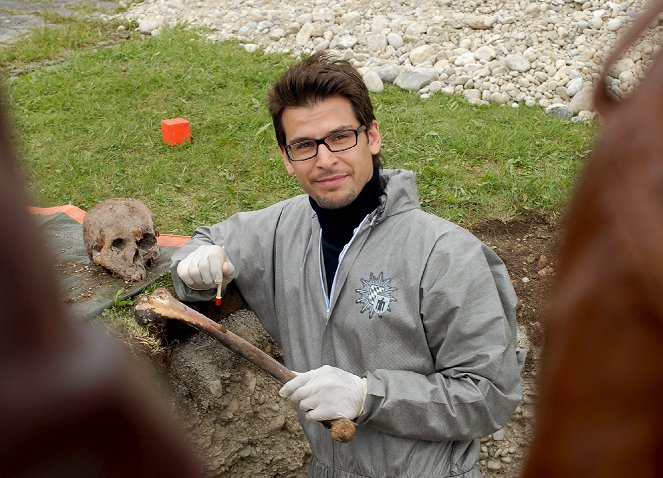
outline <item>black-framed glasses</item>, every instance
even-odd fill
[[[286,153],[290,161],[304,161],[312,158],[317,155],[319,145],[324,144],[330,152],[341,152],[352,148],[356,146],[358,142],[358,136],[367,129],[366,125],[362,125],[355,129],[351,129],[336,131],[322,138],[316,139],[309,139],[295,142],[285,146]]]

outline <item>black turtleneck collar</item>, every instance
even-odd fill
[[[374,166],[373,175],[353,202],[343,207],[335,209],[328,209],[322,208],[309,196],[310,203],[317,215],[322,231],[322,245],[328,294],[330,292],[333,280],[338,264],[339,254],[352,237],[354,230],[368,214],[375,210],[380,203],[380,198],[384,191],[380,181],[378,168]]]

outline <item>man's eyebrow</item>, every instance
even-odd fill
[[[341,125],[327,132],[323,137],[325,137],[331,134],[341,131],[348,130],[353,130],[357,128],[352,125]],[[304,136],[299,136],[291,139],[288,144],[316,139],[321,139],[319,138],[315,138]]]

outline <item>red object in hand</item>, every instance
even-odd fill
[[[186,141],[191,142],[190,126],[190,122],[183,118],[175,118],[173,119],[167,119],[161,121],[162,137],[164,142],[171,146],[182,144]]]

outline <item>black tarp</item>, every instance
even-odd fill
[[[92,262],[86,252],[83,240],[82,225],[62,212],[46,216],[34,216],[46,239],[61,290],[59,295],[76,317],[87,320],[97,317],[107,308],[113,304],[119,291],[119,299],[126,299],[137,294],[161,276],[168,273],[171,257],[177,248],[160,246],[160,253],[157,263],[147,269],[147,278],[140,282],[127,281],[114,275]]]

